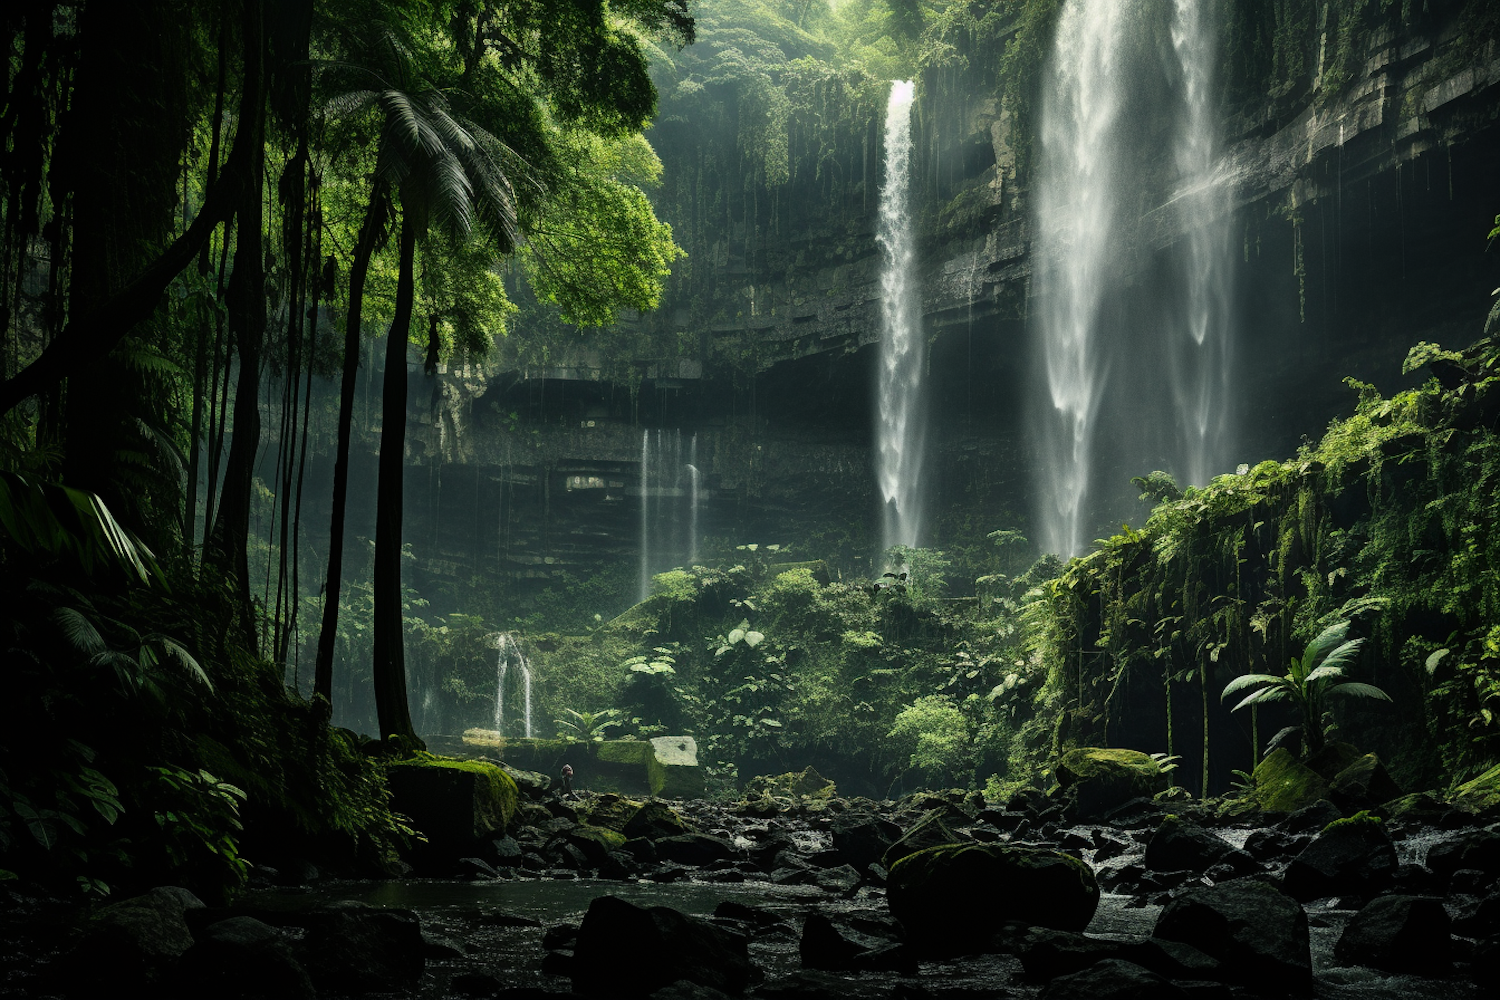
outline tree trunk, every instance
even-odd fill
[[[404,206],[400,239],[400,265],[394,314],[388,338],[382,396],[382,421],[377,492],[377,508],[373,589],[373,683],[381,739],[392,736],[415,737],[409,711],[404,660],[404,629],[401,584],[403,474],[407,392],[407,353],[414,292],[414,259],[417,231],[411,206]]]
[[[324,603],[315,670],[314,691],[332,703],[332,673],[341,591],[342,560],[353,409],[355,403],[361,347],[362,305],[369,264],[385,222],[388,201],[385,187],[378,182],[372,194],[360,232],[350,274],[333,488],[328,568],[324,591]]]

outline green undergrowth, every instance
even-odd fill
[[[1237,674],[1276,673],[1327,625],[1347,619],[1367,642],[1349,676],[1388,690],[1394,705],[1334,705],[1321,724],[1376,750],[1403,788],[1434,787],[1478,773],[1495,759],[1500,725],[1500,500],[1495,492],[1500,475],[1500,352],[1488,337],[1460,352],[1419,344],[1407,360],[1407,372],[1427,366],[1433,375],[1420,385],[1385,399],[1372,385],[1346,379],[1358,398],[1353,412],[1287,462],[1268,461],[1180,493],[1161,473],[1138,481],[1156,505],[1145,525],[1102,541],[1046,588],[1038,637],[1066,703],[1055,719],[1056,747],[1115,743],[1183,755],[1183,783],[1221,792],[1232,768],[1246,767],[1265,750],[1268,739],[1288,722],[1270,706],[1243,720],[1230,717],[1218,694]]]

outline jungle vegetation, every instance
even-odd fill
[[[890,553],[910,572],[899,584],[841,573],[848,538],[717,539],[700,562],[657,575],[648,600],[626,607],[618,578],[576,579],[524,607],[474,589],[467,613],[437,617],[403,580],[402,460],[410,385],[444,365],[512,369],[594,350],[605,375],[629,384],[636,361],[693,354],[701,345],[649,311],[685,310],[695,329],[724,317],[723,273],[789,274],[808,260],[768,254],[764,233],[802,226],[834,257],[867,257],[879,118],[892,76],[949,97],[921,126],[932,238],[967,239],[1023,208],[1035,91],[1058,0],[588,0],[559,6],[546,0],[96,2],[25,0],[7,6],[8,75],[0,166],[0,572],[7,696],[0,700],[0,872],[94,895],[166,878],[224,895],[244,884],[247,856],[274,840],[356,871],[387,872],[414,832],[389,808],[382,759],[420,745],[406,679],[425,677],[449,727],[493,712],[494,631],[519,630],[538,666],[540,717],[577,738],[695,734],[723,791],[749,775],[816,765],[871,796],[927,785],[1046,786],[1054,754],[1073,745],[1129,745],[1182,757],[1177,777],[1196,793],[1219,793],[1288,721],[1266,705],[1244,719],[1219,697],[1241,675],[1280,676],[1338,622],[1364,644],[1344,669],[1394,698],[1306,716],[1304,729],[1392,745],[1403,785],[1436,788],[1492,764],[1500,725],[1500,541],[1496,537],[1496,344],[1414,350],[1408,367],[1426,380],[1387,399],[1360,383],[1351,413],[1300,452],[1188,490],[1142,469],[1143,519],[1066,566],[1033,552],[1020,519],[963,525],[946,548]],[[1279,115],[1348,84],[1360,34],[1440,15],[1443,3],[1222,0],[1233,103],[1271,98]],[[382,445],[376,535],[343,552],[348,480],[336,474],[329,551],[302,551],[302,487],[310,447],[331,449],[345,473],[358,423]],[[966,136],[979,101],[1006,105],[1012,160],[994,164],[1000,197],[959,181],[944,136]],[[753,378],[774,349],[747,337],[708,358]],[[329,726],[332,706],[373,690],[377,709],[364,734]],[[1335,59],[1319,78],[1309,71],[1315,12],[1326,7]],[[1470,3],[1459,19],[1466,38],[1494,37],[1493,6]],[[384,353],[381,394],[360,407],[358,371],[371,377]],[[318,443],[314,410],[328,398],[335,431]],[[256,476],[255,455],[270,446],[278,457],[272,477]]]

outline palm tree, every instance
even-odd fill
[[[350,358],[357,358],[359,321],[355,290],[361,293],[382,210],[376,207],[395,191],[400,203],[399,265],[394,313],[388,337],[382,392],[382,425],[378,472],[374,578],[373,676],[380,735],[414,736],[406,695],[400,573],[408,347],[414,295],[415,246],[434,223],[463,239],[478,222],[494,242],[497,255],[511,251],[519,238],[513,190],[503,163],[510,154],[494,136],[452,114],[443,96],[433,88],[414,94],[393,86],[347,94],[338,102],[347,111],[374,103],[383,112],[384,124],[379,146],[371,204],[356,253],[357,276],[351,273],[351,313],[346,330],[345,384],[340,413],[340,448],[336,470],[333,548],[340,545],[347,480],[348,427],[353,400]],[[338,599],[336,568],[331,557],[315,687],[326,696],[331,690],[331,663]]]
[[[1286,675],[1246,674],[1232,680],[1223,690],[1221,700],[1250,688],[1250,692],[1233,710],[1275,701],[1292,701],[1299,711],[1300,722],[1282,731],[1270,744],[1275,745],[1285,736],[1300,729],[1305,753],[1309,755],[1322,748],[1324,740],[1323,714],[1325,697],[1335,694],[1390,701],[1390,697],[1376,686],[1348,679],[1343,672],[1356,658],[1364,639],[1345,640],[1351,622],[1343,621],[1328,627],[1308,645],[1301,658],[1292,658]]]

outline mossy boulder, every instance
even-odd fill
[[[925,814],[886,849],[881,859],[883,865],[889,870],[901,859],[926,849],[948,845],[960,845],[970,842],[972,838],[957,831],[938,810]]]
[[[1110,748],[1079,748],[1066,752],[1055,765],[1056,778],[1072,801],[1075,814],[1080,818],[1099,818],[1111,809],[1137,798],[1150,798],[1168,787],[1169,781],[1154,758],[1140,751]]]
[[[689,798],[703,795],[706,787],[704,775],[698,761],[696,742],[692,737],[684,736],[655,737],[649,741],[650,755],[646,762],[650,795],[664,798]]]
[[[1500,764],[1473,779],[1460,785],[1454,790],[1451,801],[1454,807],[1472,814],[1492,814],[1500,810]]]
[[[580,811],[581,820],[592,825],[620,832],[624,831],[628,822],[643,805],[641,800],[610,793],[606,793],[582,804]]]
[[[1231,815],[1243,815],[1257,812],[1291,814],[1330,796],[1330,783],[1316,771],[1302,762],[1287,748],[1282,747],[1267,756],[1255,769],[1252,776],[1252,787],[1245,795],[1228,803],[1223,811]]]
[[[577,849],[590,866],[598,867],[604,863],[609,853],[623,848],[627,840],[626,836],[620,832],[602,827],[579,824],[558,835],[558,838]]]
[[[491,763],[419,756],[389,765],[387,777],[393,798],[391,808],[410,817],[415,827],[426,835],[431,853],[453,856],[472,850],[475,845],[486,838],[504,835],[516,812],[519,795],[516,783],[501,767]]]
[[[694,832],[678,812],[662,802],[653,801],[640,804],[621,829],[628,838],[644,837],[653,840]]]
[[[1360,757],[1337,773],[1330,785],[1331,800],[1347,813],[1380,805],[1400,797],[1403,792],[1389,774],[1376,754],[1370,753]]]
[[[830,799],[836,795],[835,783],[819,774],[815,768],[810,766],[799,772],[790,772],[774,776],[763,775],[752,778],[746,785],[746,798],[762,795],[797,798]]]
[[[988,950],[1003,927],[1010,922],[1081,932],[1093,918],[1101,894],[1092,869],[1082,860],[1054,850],[987,844],[952,844],[918,851],[895,862],[888,875],[887,896],[892,914],[902,922],[912,943],[928,954],[950,954]]]

